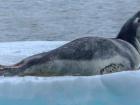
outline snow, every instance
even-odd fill
[[[0,77],[0,105],[16,105],[14,104],[21,105],[140,105],[140,71],[129,71],[125,72],[122,72],[110,74],[93,76],[69,76],[47,77],[33,77],[29,76],[25,77]],[[32,41],[28,42],[10,42],[0,43],[0,64],[13,64],[28,56],[38,53],[51,50],[52,49],[56,48],[68,42],[62,41],[54,41],[50,42],[46,41]]]

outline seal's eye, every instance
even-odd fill
[[[134,22],[134,23],[138,24],[136,23],[140,23],[140,18],[138,17],[137,17]]]

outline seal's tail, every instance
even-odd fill
[[[8,68],[6,66],[0,65],[0,76],[3,76],[8,70]]]
[[[0,76],[8,76],[15,75],[13,74],[17,71],[18,67],[14,66],[8,66],[0,65]]]
[[[4,73],[6,71],[4,66],[0,65],[0,75],[1,77]]]

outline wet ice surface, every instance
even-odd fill
[[[131,71],[127,72],[123,72],[110,74],[99,76],[74,76],[46,77],[29,77],[31,76],[25,77],[0,77],[0,104],[3,105],[15,105],[15,103],[19,105],[74,105],[140,105],[140,99],[139,101],[140,94],[140,90],[139,92],[140,87],[139,82],[140,84],[140,71]],[[46,41],[31,41],[29,42],[14,42],[0,43],[0,64],[12,64],[28,56],[38,53],[51,50],[52,49],[56,48],[68,42],[64,41],[54,41],[50,42]]]
[[[140,9],[140,5],[139,7],[140,1],[138,0],[0,0],[0,41],[12,41],[35,40],[72,40],[78,37],[86,36],[115,37],[123,24],[129,18],[136,12]]]
[[[0,103],[4,105],[15,105],[15,103],[19,103],[21,105],[25,105],[29,104],[36,105],[85,105],[130,105],[134,104],[135,105],[139,105],[140,103],[139,99],[140,93],[139,89],[140,87],[139,83],[140,81],[140,72],[136,71],[138,72],[124,72],[112,74],[101,76],[78,77],[67,76],[65,77],[5,77],[0,77],[1,81],[0,82]]]

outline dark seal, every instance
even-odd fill
[[[139,68],[140,58],[140,12],[137,12],[134,16],[129,19],[124,25],[116,38],[112,38],[90,37],[85,37],[77,39],[66,44],[58,48],[51,51],[31,56],[14,65],[10,66],[1,66],[0,70],[0,74],[3,75],[8,76],[12,76],[16,75],[21,76],[29,75],[36,76],[57,76],[70,75],[74,75],[85,76],[102,74],[116,72],[130,70],[135,70]]]

